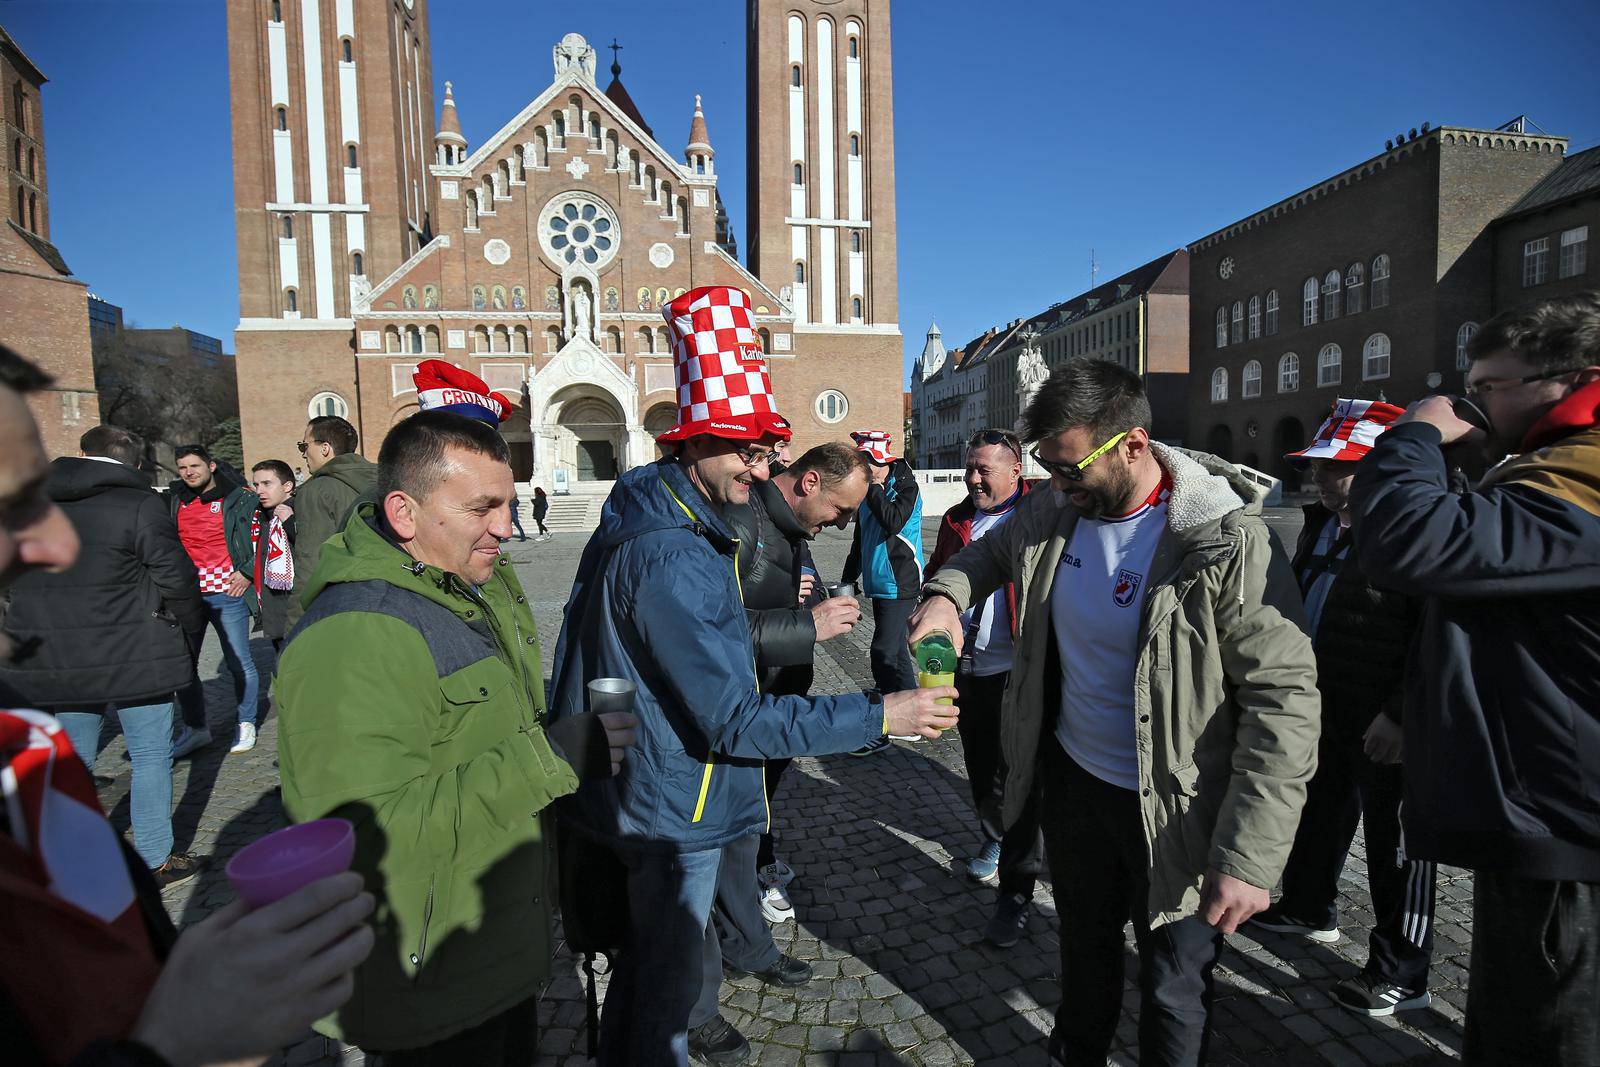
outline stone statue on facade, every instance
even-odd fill
[[[1024,347],[1018,358],[1016,371],[1019,397],[1019,412],[1025,411],[1036,393],[1050,376],[1050,371],[1043,358],[1040,350],[1037,333],[1031,331],[1023,336]]]
[[[595,61],[595,51],[581,34],[569,33],[554,47],[554,65],[557,78],[574,67],[585,80],[592,81],[594,77]]]
[[[579,280],[570,286],[568,304],[569,338],[582,337],[592,342],[594,340],[591,327],[594,319],[592,302],[593,296],[588,286]]]

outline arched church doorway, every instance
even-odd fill
[[[678,412],[676,404],[671,402],[663,402],[652,407],[646,414],[643,425],[646,432],[653,440],[676,425]],[[663,453],[658,444],[655,451],[659,458]]]
[[[1231,428],[1223,423],[1213,426],[1207,437],[1207,451],[1228,462],[1232,462],[1232,454],[1233,436]]]
[[[1272,473],[1282,481],[1285,492],[1299,492],[1302,480],[1302,472],[1293,467],[1284,457],[1287,453],[1304,448],[1308,443],[1303,423],[1297,417],[1287,416],[1277,423],[1274,432],[1274,453]]]
[[[627,433],[622,413],[612,398],[595,387],[579,385],[562,391],[552,400],[553,420],[558,429],[558,452],[560,464],[573,471],[577,481],[611,481],[618,477],[626,452]]]

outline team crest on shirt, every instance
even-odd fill
[[[1127,569],[1120,569],[1112,591],[1112,597],[1115,604],[1120,607],[1129,607],[1134,601],[1142,582],[1142,575]]]
[[[215,501],[210,503],[210,511],[214,514],[220,513],[222,509],[222,501]]]

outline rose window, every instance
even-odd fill
[[[550,203],[542,214],[540,227],[546,254],[560,265],[581,265],[594,268],[610,260],[615,255],[617,236],[616,220],[606,205],[587,196],[568,194]]]

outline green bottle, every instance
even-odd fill
[[[958,659],[952,635],[945,630],[937,629],[929,633],[914,644],[912,648],[918,671],[918,688],[930,688],[954,686],[956,665]],[[937,703],[949,705],[954,702],[949,698],[941,698]]]

